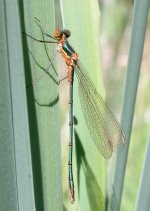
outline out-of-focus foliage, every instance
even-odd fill
[[[118,113],[118,107],[122,94],[122,90],[117,87],[121,87],[120,85],[124,83],[123,78],[126,71],[127,61],[128,57],[129,45],[131,33],[131,20],[132,16],[133,6],[132,2],[128,1],[128,4],[124,1],[116,1],[115,3],[111,1],[107,1],[107,3],[103,2],[102,13],[103,28],[102,29],[102,58],[104,68],[104,72],[107,95],[108,104],[112,104],[113,108],[117,108],[116,113]],[[150,23],[148,20],[143,56],[142,64],[137,96],[134,119],[133,127],[130,144],[129,154],[126,171],[125,178],[124,189],[122,197],[122,202],[121,211],[130,211],[134,210],[139,182],[141,173],[145,149],[150,121],[149,95],[150,83],[150,62],[149,58],[150,52],[149,44],[150,28]],[[119,28],[117,31],[117,26]]]

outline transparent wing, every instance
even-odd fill
[[[90,78],[88,73],[84,67],[79,60],[78,60],[77,64],[75,68],[75,72],[78,79],[78,82],[79,94],[82,108],[86,123],[91,136],[95,144],[102,155],[106,158],[110,158],[112,154],[112,152],[117,150],[123,147],[125,142],[125,134],[122,128],[120,127],[119,123],[104,101],[100,95],[97,91],[91,79]]]

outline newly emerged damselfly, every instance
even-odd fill
[[[71,202],[73,203],[75,200],[74,184],[72,166],[72,161],[73,139],[73,91],[74,73],[76,74],[78,81],[78,86],[81,105],[85,120],[92,139],[100,153],[106,158],[110,158],[113,152],[123,147],[125,143],[125,134],[119,123],[109,108],[96,89],[88,73],[82,64],[78,57],[77,53],[71,45],[69,44],[68,39],[71,34],[69,30],[63,29],[56,29],[53,36],[46,33],[42,28],[39,21],[36,17],[35,21],[42,31],[42,33],[51,39],[47,41],[43,40],[39,40],[27,34],[26,35],[35,41],[44,43],[57,44],[57,50],[61,55],[66,63],[68,68],[68,72],[69,94],[69,132],[70,136],[69,141],[69,159],[68,163],[69,169],[69,187],[71,195]],[[51,62],[47,70],[47,72],[52,64]],[[40,79],[44,76],[43,75]]]

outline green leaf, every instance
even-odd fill
[[[77,122],[78,122],[75,127],[75,143],[76,149],[77,167],[73,161],[74,177],[76,178],[75,169],[77,168],[77,176],[78,182],[75,178],[75,185],[76,203],[70,209],[74,211],[79,201],[80,210],[104,210],[104,199],[103,197],[105,188],[104,169],[104,160],[97,150],[91,138],[88,130],[83,116],[79,98],[77,78],[75,76],[74,85],[74,112]],[[99,6],[97,1],[70,1],[66,0],[62,2],[62,10],[64,27],[71,31],[71,36],[69,39],[69,41],[79,55],[79,58],[89,73],[94,83],[97,88],[103,90],[103,86],[101,74],[100,49],[100,15]]]
[[[60,134],[59,104],[59,99],[57,77],[56,69],[51,68],[48,75],[47,73],[43,78],[27,89],[28,110],[30,130],[32,155],[35,196],[37,210],[55,210],[63,210],[62,197],[61,165]],[[52,34],[55,27],[55,23],[54,4],[53,0],[39,1],[34,0],[32,1],[24,1],[20,8],[21,8],[22,31],[38,39],[43,39],[40,29],[35,22],[35,17],[39,19],[42,27],[48,34]],[[26,81],[26,85],[28,85],[37,78],[41,77],[43,73],[41,66],[45,68],[50,65],[49,57],[52,56],[56,46],[52,44],[47,44],[46,46],[42,43],[37,42],[24,35],[23,37],[25,65]],[[46,36],[45,39],[50,40]]]
[[[0,1],[0,30],[1,34],[0,45],[0,67],[1,71],[0,84],[0,113],[1,117],[0,126],[0,141],[1,143],[0,152],[0,204],[1,210],[9,211],[10,210],[35,210],[35,206],[33,188],[33,181],[32,172],[31,157],[29,133],[27,111],[26,92],[25,88],[24,71],[22,49],[20,23],[19,13],[17,1],[13,0],[12,1],[8,0],[9,1]]]

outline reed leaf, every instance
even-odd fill
[[[50,44],[45,45],[45,44],[36,42],[23,34],[24,56],[25,65],[26,85],[28,86],[27,91],[28,112],[31,143],[31,149],[33,169],[34,186],[36,209],[41,211],[58,210],[63,210],[62,197],[61,163],[60,130],[59,107],[59,100],[57,76],[57,71],[55,67],[55,63],[48,69],[48,73],[40,80],[35,83],[34,86],[30,86],[31,82],[42,76],[44,70],[50,65],[50,59],[54,52],[56,46]],[[40,27],[35,23],[39,21],[39,25],[49,34],[53,33],[55,26],[55,9],[53,0],[39,1],[33,0],[35,1],[24,1],[20,3],[20,10],[22,25],[22,31],[35,37],[42,40],[44,39],[49,40],[49,37],[43,38]]]
[[[75,125],[75,145],[76,151],[77,166],[75,166],[75,160],[73,164],[74,168],[75,182],[76,204],[71,207],[70,210],[84,210],[88,211],[93,210],[104,210],[104,203],[105,181],[104,177],[105,173],[104,163],[105,161],[99,153],[96,148],[91,138],[88,130],[83,116],[79,98],[78,85],[77,79],[75,76],[74,85],[74,113],[76,118]],[[70,1],[66,0],[62,2],[62,10],[64,27],[71,31],[71,36],[69,40],[71,44],[77,52],[82,63],[87,70],[95,85],[100,92],[101,89],[101,93],[104,97],[103,90],[104,92],[101,73],[100,48],[100,15],[99,6],[97,1],[77,1]],[[75,174],[75,169],[77,169],[77,174]]]
[[[10,0],[6,1],[0,1],[0,32],[1,36],[0,43],[0,68],[1,72],[0,83],[0,130],[0,140],[1,144],[0,151],[0,209],[6,211],[13,210],[11,211],[22,210],[22,211],[29,210],[35,210],[35,206],[33,184],[33,179],[31,159],[31,154],[29,132],[29,128],[27,112],[26,91],[25,85],[24,70],[23,58],[22,51],[22,43],[21,41],[22,33],[20,29],[20,21],[18,3],[16,0]]]

